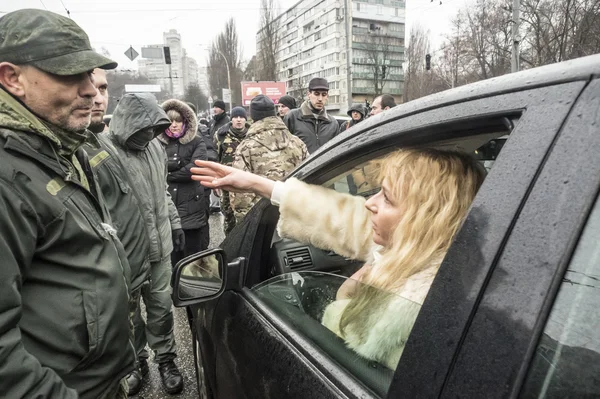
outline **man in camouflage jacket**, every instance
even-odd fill
[[[308,155],[306,146],[303,141],[289,132],[286,126],[277,115],[274,103],[267,96],[259,95],[252,100],[250,107],[251,117],[254,122],[248,131],[244,140],[238,145],[234,156],[233,167],[251,172],[268,178],[272,180],[281,180],[299,165]],[[240,223],[247,213],[260,198],[252,193],[230,193],[231,206],[235,215],[236,223]]]
[[[234,107],[231,112],[231,122],[220,129],[215,135],[215,145],[218,155],[218,162],[227,166],[232,166],[234,159],[234,154],[238,146],[246,136],[250,125],[247,121],[246,110],[242,107]],[[236,221],[233,211],[230,205],[230,192],[223,191],[221,198],[221,211],[224,216],[224,231],[226,236],[235,227]]]

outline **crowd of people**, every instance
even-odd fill
[[[118,65],[92,49],[87,34],[71,19],[43,10],[20,10],[0,17],[0,260],[0,364],[0,392],[7,397],[122,398],[138,393],[149,370],[147,347],[152,350],[166,393],[181,393],[184,383],[178,367],[170,286],[172,267],[185,257],[208,248],[210,235],[208,222],[210,211],[220,207],[227,235],[261,197],[268,198],[281,209],[281,234],[334,251],[344,256],[368,261],[353,279],[409,296],[417,303],[422,302],[443,255],[482,179],[481,171],[464,155],[430,150],[403,151],[390,155],[378,167],[382,191],[370,199],[350,197],[292,179],[280,182],[304,160],[331,139],[367,118],[395,106],[393,96],[383,95],[374,100],[370,111],[360,103],[347,111],[352,120],[340,124],[326,109],[329,87],[327,80],[316,76],[308,84],[307,99],[298,106],[292,96],[282,96],[276,105],[268,96],[256,95],[248,109],[236,106],[227,114],[224,101],[215,101],[212,121],[199,120],[194,105],[173,98],[160,105],[152,94],[125,94],[119,101],[108,127],[102,122],[109,101],[106,71]],[[349,317],[380,298],[366,290],[345,286],[322,322],[345,339],[351,347],[361,348],[364,327],[378,321]],[[399,356],[398,350],[384,356],[358,352],[391,365]],[[421,238],[423,215],[419,204],[427,204],[429,234]],[[317,218],[332,224],[315,229],[313,214],[331,213],[331,217]],[[145,305],[146,317],[142,316],[141,300]],[[370,228],[370,219],[376,220],[376,228]]]

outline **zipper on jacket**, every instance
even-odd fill
[[[319,136],[319,121],[320,120],[316,119],[316,130],[315,135],[317,140],[317,144],[318,148],[320,147]]]

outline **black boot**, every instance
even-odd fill
[[[163,386],[168,394],[175,394],[180,393],[183,389],[183,379],[181,374],[173,360],[160,363],[158,367],[161,377]]]
[[[148,375],[149,369],[146,359],[140,359],[134,370],[127,376],[128,390],[128,396],[132,396],[137,394],[141,389],[143,385],[144,376]]]

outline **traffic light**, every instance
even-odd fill
[[[425,58],[425,62],[426,70],[430,70],[431,68],[431,56],[430,54],[426,54]]]
[[[171,63],[170,47],[166,46],[163,47],[164,51],[164,55],[165,63],[167,64],[171,64],[172,62]]]

